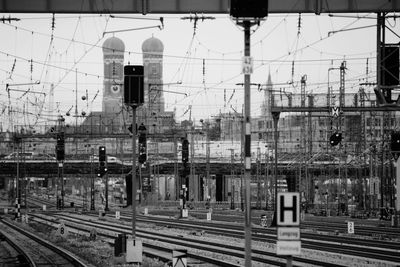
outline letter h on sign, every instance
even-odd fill
[[[279,192],[277,196],[277,226],[299,226],[300,218],[300,206],[299,199],[300,201],[300,196],[298,192]]]

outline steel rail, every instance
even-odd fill
[[[69,261],[73,266],[80,267],[84,267],[88,266],[70,252],[64,249],[60,248],[41,238],[17,226],[2,219],[0,219],[0,221],[9,227],[21,233],[26,236],[45,247],[53,251]]]
[[[4,231],[0,229],[0,234],[9,245],[14,248],[17,253],[22,256],[23,260],[24,259],[26,264],[23,265],[26,266],[35,267],[37,266],[34,261],[15,241]],[[21,261],[20,263],[22,264]]]

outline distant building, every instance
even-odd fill
[[[102,111],[98,112],[93,112],[86,117],[84,121],[79,127],[78,132],[83,133],[94,133],[113,134],[128,133],[127,129],[131,124],[131,109],[124,104],[124,87],[123,85],[124,75],[123,71],[125,46],[122,40],[116,37],[109,37],[103,44],[104,73]],[[144,71],[144,104],[137,109],[137,125],[142,123],[146,126],[148,133],[163,133],[170,130],[171,126],[175,125],[174,112],[166,112],[163,91],[163,82],[162,78],[163,58],[162,58],[164,47],[161,41],[155,37],[151,37],[143,42],[142,46]]]
[[[127,124],[130,125],[128,113],[123,101],[124,92],[123,89],[123,71],[125,46],[122,40],[116,37],[110,37],[104,42],[102,47],[103,51],[104,71],[102,107],[102,111],[98,112],[91,112],[79,126],[77,130],[80,133],[91,133],[95,134],[102,133],[108,134],[115,133],[127,133]]]
[[[138,109],[139,119],[147,127],[148,133],[163,133],[168,131],[175,125],[174,112],[165,112],[165,104],[163,88],[163,57],[164,45],[160,40],[152,36],[143,42],[142,47],[144,71],[144,105]]]

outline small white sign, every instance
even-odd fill
[[[298,227],[278,227],[277,230],[277,239],[282,240],[300,240],[300,228]]]
[[[115,217],[118,221],[120,218],[120,211],[116,211],[115,216]]]
[[[183,218],[187,218],[188,216],[188,209],[183,209],[182,212],[182,216]]]
[[[337,106],[333,106],[332,109],[332,117],[336,118],[339,117],[339,107]]]
[[[129,237],[126,242],[126,263],[142,263],[142,256],[143,248],[142,241],[140,240],[136,240],[131,238],[133,237]]]
[[[4,208],[4,214],[8,214],[8,208]]]
[[[144,208],[144,215],[148,215],[148,208]]]
[[[286,241],[278,240],[276,246],[276,254],[279,255],[300,255],[301,253],[301,241]]]
[[[46,211],[46,207],[47,209],[46,205],[43,205],[43,211]]]
[[[250,56],[244,56],[242,59],[242,73],[246,75],[248,75],[253,73],[253,58]]]
[[[172,266],[175,267],[186,267],[187,265],[187,250],[185,249],[174,249],[172,253]]]
[[[208,212],[207,215],[207,221],[211,221],[211,212]]]
[[[348,221],[347,225],[348,227],[348,233],[350,234],[354,234],[354,222]]]
[[[57,233],[61,236],[65,238],[68,236],[68,230],[65,225],[64,223],[61,223],[58,228],[58,229]]]

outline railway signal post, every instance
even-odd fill
[[[132,124],[133,128],[132,141],[132,238],[133,242],[129,241],[129,244],[134,246],[132,247],[136,249],[134,255],[138,255],[138,257],[127,257],[127,260],[138,263],[141,263],[142,257],[142,249],[141,242],[136,241],[136,193],[137,184],[136,177],[136,162],[137,158],[136,147],[136,142],[137,132],[135,127],[136,125],[136,108],[144,103],[144,67],[139,65],[125,65],[124,68],[124,100],[125,104],[132,107]],[[128,246],[127,249],[128,252]]]

